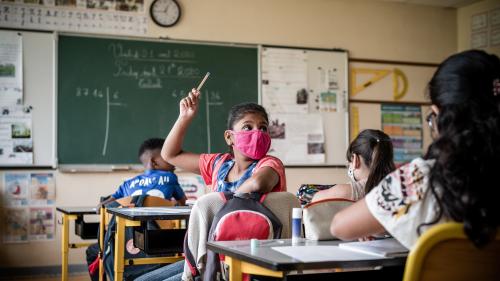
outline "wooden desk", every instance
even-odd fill
[[[124,254],[125,227],[140,227],[142,222],[153,220],[188,220],[190,215],[189,211],[191,207],[136,207],[134,208],[110,208],[106,209],[107,212],[116,216],[115,248],[114,259],[114,280],[123,280],[124,264],[145,264],[168,263],[173,263],[183,259],[183,256],[179,255],[172,257],[161,257],[132,259],[125,259]],[[167,209],[172,210],[167,212],[151,211],[154,209]]]
[[[392,258],[385,258],[368,255],[364,255],[364,258],[355,260],[336,259],[310,262],[304,262],[281,253],[272,249],[272,247],[288,246],[292,246],[291,239],[261,240],[259,246],[252,250],[250,246],[250,241],[235,241],[207,242],[207,249],[217,253],[225,255],[225,263],[230,266],[229,277],[229,281],[242,281],[242,273],[282,278],[286,278],[289,273],[297,274],[304,271],[333,269],[338,272],[346,270],[369,270],[384,267],[404,267],[406,259],[406,257]],[[314,241],[304,239],[293,246],[299,247],[304,246],[337,246],[342,241]]]
[[[62,213],[62,233],[61,242],[62,264],[62,269],[61,276],[63,281],[68,281],[68,253],[70,248],[76,248],[87,247],[93,243],[69,243],[69,227],[70,221],[75,221],[78,219],[83,219],[83,215],[96,215],[96,211],[95,207],[56,207],[56,210]]]

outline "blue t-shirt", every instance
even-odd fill
[[[183,191],[178,182],[177,176],[172,172],[160,170],[147,170],[142,174],[137,176],[124,182],[112,196],[116,199],[132,196],[147,194],[147,195],[159,197],[170,200],[172,197],[179,200],[185,197],[184,191]]]

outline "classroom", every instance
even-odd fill
[[[226,119],[232,106],[246,101],[263,105],[269,115],[269,130],[272,141],[269,153],[283,161],[287,192],[295,196],[301,186],[309,184],[328,185],[348,183],[350,167],[345,155],[350,143],[365,129],[381,130],[392,139],[396,168],[424,155],[434,139],[429,126],[433,111],[428,94],[428,84],[441,63],[453,54],[473,49],[500,56],[500,2],[495,0],[211,0],[149,0],[115,1],[76,0],[72,1],[0,0],[0,196],[2,240],[0,250],[0,280],[62,280],[61,245],[68,241],[63,236],[63,219],[60,207],[96,207],[100,198],[113,194],[123,182],[143,172],[144,168],[136,154],[141,143],[148,138],[166,138],[178,118],[180,101],[198,86],[201,98],[198,113],[186,135],[184,149],[198,153],[227,152]],[[205,177],[177,168],[175,174],[190,203],[210,191]],[[85,246],[67,251],[67,280],[89,280]],[[75,223],[70,222],[68,239],[73,243],[96,242],[83,239],[74,232]],[[142,186],[151,182],[137,180],[133,185]],[[99,216],[89,215],[90,222],[98,222]],[[200,84],[208,71],[210,76]],[[18,69],[9,71],[9,64]]]

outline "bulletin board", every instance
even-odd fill
[[[363,129],[380,129],[389,135],[393,142],[395,163],[399,165],[407,162],[414,158],[422,156],[432,141],[425,119],[430,109],[430,102],[427,96],[427,85],[437,68],[437,64],[402,62],[387,62],[352,59],[349,64],[350,74],[350,106],[349,110],[350,124],[350,139],[354,139]]]
[[[345,155],[349,140],[348,133],[348,94],[347,65],[348,55],[346,51],[342,50],[297,48],[270,46],[262,46],[260,51],[261,63],[261,102],[268,112],[270,121],[270,132],[272,139],[270,154],[280,158],[286,166],[344,166],[346,162]]]

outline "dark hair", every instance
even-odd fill
[[[357,137],[350,143],[346,155],[347,161],[352,161],[353,154],[359,155],[370,170],[368,178],[365,187],[365,193],[367,193],[374,187],[387,175],[395,169],[395,166],[393,160],[393,146],[390,137],[382,131],[378,130],[366,129],[359,133]]]
[[[429,148],[426,157],[428,159],[435,159],[435,163],[430,172],[429,186],[438,203],[438,212],[434,219],[419,226],[418,234],[422,226],[436,224],[443,216],[464,223],[464,230],[469,239],[478,247],[487,244],[494,236],[499,225],[500,210],[497,175],[500,170],[500,95],[496,95],[494,89],[494,81],[500,78],[500,61],[498,57],[481,51],[471,50],[454,55],[448,58],[441,64],[428,85],[431,102],[438,107],[439,113],[436,119],[438,135]]]
[[[138,155],[140,158],[142,154],[147,150],[154,150],[159,149],[161,150],[164,143],[164,139],[158,138],[152,138],[145,140],[141,145],[139,149]]]
[[[243,118],[246,114],[250,113],[254,113],[261,114],[265,119],[268,123],[268,115],[264,107],[255,103],[243,103],[235,105],[231,108],[228,115],[227,124],[227,128],[231,130],[233,129],[234,124]]]

